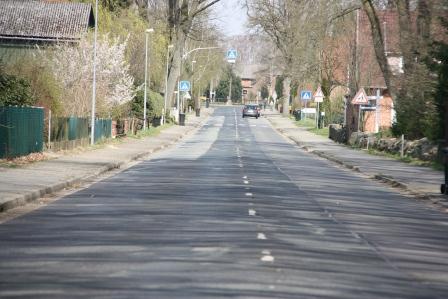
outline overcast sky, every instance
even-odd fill
[[[222,0],[218,2],[214,8],[214,15],[216,19],[215,22],[222,30],[228,36],[244,34],[246,30],[244,26],[247,18],[246,11],[242,6],[242,0]]]

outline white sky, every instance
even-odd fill
[[[246,30],[245,23],[247,19],[246,10],[242,6],[242,2],[245,0],[222,0],[214,6],[214,12],[215,22],[222,30],[227,36],[231,36],[235,35],[244,34]]]

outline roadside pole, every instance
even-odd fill
[[[320,103],[323,102],[324,98],[324,95],[322,91],[321,86],[319,86],[313,96],[315,103],[317,103],[316,120],[316,128],[319,129],[320,127]]]
[[[231,66],[230,71],[231,69],[230,75],[229,94],[229,98],[227,103],[230,104],[232,103],[232,86],[233,76],[232,78],[233,72],[233,66],[235,63],[238,56],[238,54],[237,50],[233,49],[228,49],[226,57],[229,64],[230,62]]]
[[[364,89],[365,88],[361,88],[356,94],[351,103],[352,104],[358,107],[358,126],[357,130],[358,132],[360,131],[361,113],[362,109],[362,105],[367,105],[369,102],[368,97]]]
[[[96,90],[96,75],[97,53],[97,46],[98,24],[98,0],[96,0],[95,5],[95,20],[94,41],[94,45],[93,66],[93,75],[92,96],[91,121],[91,128],[90,145],[94,145],[95,126],[95,122]]]
[[[379,119],[380,113],[380,89],[377,89],[376,96],[376,108],[375,113],[376,111],[375,118],[375,132],[378,133],[380,129],[380,123]]]
[[[180,109],[180,82],[178,79],[177,90],[177,101],[176,106],[177,110],[178,120],[179,122],[179,117],[181,112]]]
[[[49,109],[48,120],[48,149],[51,149],[51,128],[52,114],[51,109]]]

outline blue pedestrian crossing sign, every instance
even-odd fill
[[[226,56],[228,61],[231,62],[235,62],[238,56],[238,54],[237,50],[233,49],[229,49]]]
[[[312,93],[311,91],[303,90],[301,92],[301,99],[305,101],[310,101],[312,98]]]
[[[190,82],[188,81],[180,81],[179,86],[179,90],[183,92],[187,92],[190,91]]]

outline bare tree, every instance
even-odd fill
[[[167,89],[169,97],[168,98],[169,103],[168,107],[171,107],[173,102],[173,96],[175,89],[177,80],[179,79],[184,51],[188,39],[189,39],[195,20],[204,13],[211,7],[221,0],[168,0],[168,21],[169,41],[173,46],[172,54],[169,65],[169,71]]]

